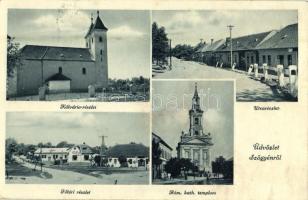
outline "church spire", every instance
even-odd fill
[[[195,87],[194,98],[199,98],[197,88],[197,82],[195,82]]]
[[[195,110],[199,110],[200,108],[200,99],[198,93],[197,87],[197,83],[195,83],[195,88],[194,95],[192,99],[192,109]]]

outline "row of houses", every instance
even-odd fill
[[[154,133],[152,133],[152,149],[154,145],[157,145],[157,149],[160,151],[159,158],[155,159],[160,161],[156,163],[154,157],[152,160],[152,176],[154,179],[161,178],[162,178],[161,174],[165,172],[165,166],[168,160],[170,160],[172,156],[172,147],[164,141],[161,137]],[[155,156],[153,152],[151,157]]]
[[[96,156],[100,156],[99,154],[95,153],[91,147],[84,143],[68,148],[53,148],[55,147],[47,148],[38,148],[34,153],[34,157],[39,157],[43,164],[52,164],[57,163],[61,164],[66,163],[70,165],[92,165],[96,162],[94,160]],[[122,144],[116,145],[110,148],[106,151],[104,156],[107,160],[106,166],[111,167],[121,167],[121,163],[118,157],[122,156],[126,158],[127,163],[127,167],[146,167],[149,161],[148,156],[149,153],[148,148],[141,144],[129,143],[131,144]]]
[[[298,65],[298,23],[292,24],[285,27],[280,30],[275,30],[254,34],[233,38],[232,39],[232,64],[238,69],[247,71],[250,65],[255,63],[261,66],[266,63],[270,68],[274,68],[278,65],[282,65],[286,68],[291,65]],[[210,66],[231,67],[231,55],[230,57],[231,45],[230,38],[214,41],[213,38],[209,44],[204,43],[195,53],[194,58],[197,61],[205,63]]]

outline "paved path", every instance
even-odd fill
[[[141,171],[130,173],[114,173],[109,175],[101,174],[97,177],[83,174],[71,171],[66,171],[54,169],[43,167],[43,172],[47,172],[51,174],[52,178],[46,179],[38,177],[33,176],[27,177],[23,177],[23,179],[20,177],[15,177],[11,180],[7,180],[7,183],[12,183],[33,184],[114,184],[114,181],[117,180],[118,184],[148,184],[149,175],[148,171]],[[23,162],[19,157],[15,157],[16,162],[22,165],[31,169],[34,169],[34,165],[27,162]],[[36,169],[41,170],[38,165]]]
[[[159,72],[157,69],[153,74],[154,78],[159,79],[173,79],[177,78],[182,79],[236,79],[236,93],[238,101],[286,101],[284,95],[278,93],[278,91],[273,87],[271,87],[259,81],[257,81],[251,78],[244,73],[240,73],[229,70],[218,68],[213,67],[191,61],[184,61],[173,57],[172,63],[173,62],[172,70],[167,70]]]

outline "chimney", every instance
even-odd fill
[[[211,42],[211,46],[213,43],[214,39],[212,37]]]

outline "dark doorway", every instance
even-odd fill
[[[246,64],[245,56],[244,52],[239,52],[239,69],[242,70],[248,71],[246,70],[248,66],[248,61]]]
[[[284,56],[282,55],[278,55],[277,59],[278,57],[278,64],[283,65],[284,63]]]

